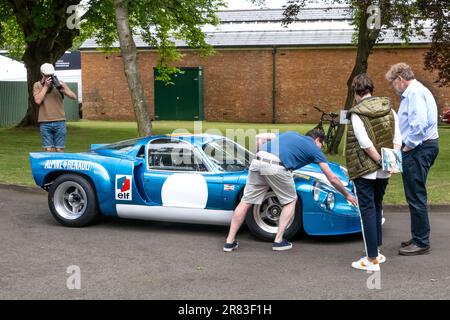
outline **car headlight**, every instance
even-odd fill
[[[329,210],[333,210],[335,205],[335,197],[333,192],[328,192],[327,197],[326,195],[325,203],[326,205]]]
[[[330,211],[334,209],[335,205],[335,195],[333,191],[331,191],[329,187],[328,187],[324,184],[318,181],[316,181],[313,186],[312,190],[313,196],[314,201],[318,203],[318,205],[324,209],[330,210]]]

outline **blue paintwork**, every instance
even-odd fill
[[[146,163],[147,152],[144,158],[137,157],[139,151],[146,147],[151,140],[159,138],[167,138],[167,135],[158,135],[133,140],[125,150],[119,150],[112,145],[92,145],[90,151],[82,153],[30,153],[31,170],[36,184],[46,189],[46,184],[54,181],[54,175],[65,173],[75,173],[83,175],[89,178],[95,186],[100,210],[103,215],[117,216],[116,204],[126,204],[152,206],[160,206],[162,202],[161,197],[161,189],[170,172],[147,170]],[[313,197],[314,184],[319,180],[307,174],[321,173],[319,166],[313,163],[301,169],[303,173],[295,178],[296,188],[301,203],[303,218],[303,227],[307,234],[314,235],[336,235],[360,232],[361,228],[359,214],[356,208],[352,206],[331,185],[325,185],[326,191],[335,194],[335,205],[332,210],[328,209],[319,201],[315,201]],[[206,209],[227,210],[232,210],[236,207],[246,182],[247,172],[226,172],[214,171],[203,175],[207,181],[208,195]],[[115,200],[116,191],[115,186],[116,175],[128,175],[133,177],[131,187],[133,201]],[[224,137],[209,135],[182,135],[171,138],[181,140],[189,143],[201,150],[204,144]],[[330,169],[343,181],[349,182],[346,173],[339,164],[330,163]],[[234,189],[224,190],[224,185],[233,185]],[[353,186],[350,182],[346,188],[352,193]]]

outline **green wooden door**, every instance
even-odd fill
[[[203,120],[203,71],[201,67],[199,68],[180,68],[183,73],[179,73],[172,75],[171,82],[174,84],[165,84],[164,82],[157,80],[154,81],[154,90],[155,120]],[[158,72],[156,68],[154,70],[154,76],[156,80]]]

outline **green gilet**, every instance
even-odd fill
[[[391,103],[389,98],[383,97],[372,97],[362,101],[348,111],[348,118],[350,119],[352,113],[357,114],[362,121],[367,132],[369,138],[373,143],[377,151],[381,154],[381,147],[393,148],[393,141],[395,130],[395,120],[393,112],[391,110]],[[347,134],[346,153],[346,162],[350,180],[353,180],[366,174],[371,173],[380,169],[380,165],[370,158],[366,152],[361,148],[356,138],[352,124],[350,123]]]

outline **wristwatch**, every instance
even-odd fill
[[[380,166],[382,166],[382,160],[380,156],[380,159],[377,161],[375,162]]]

